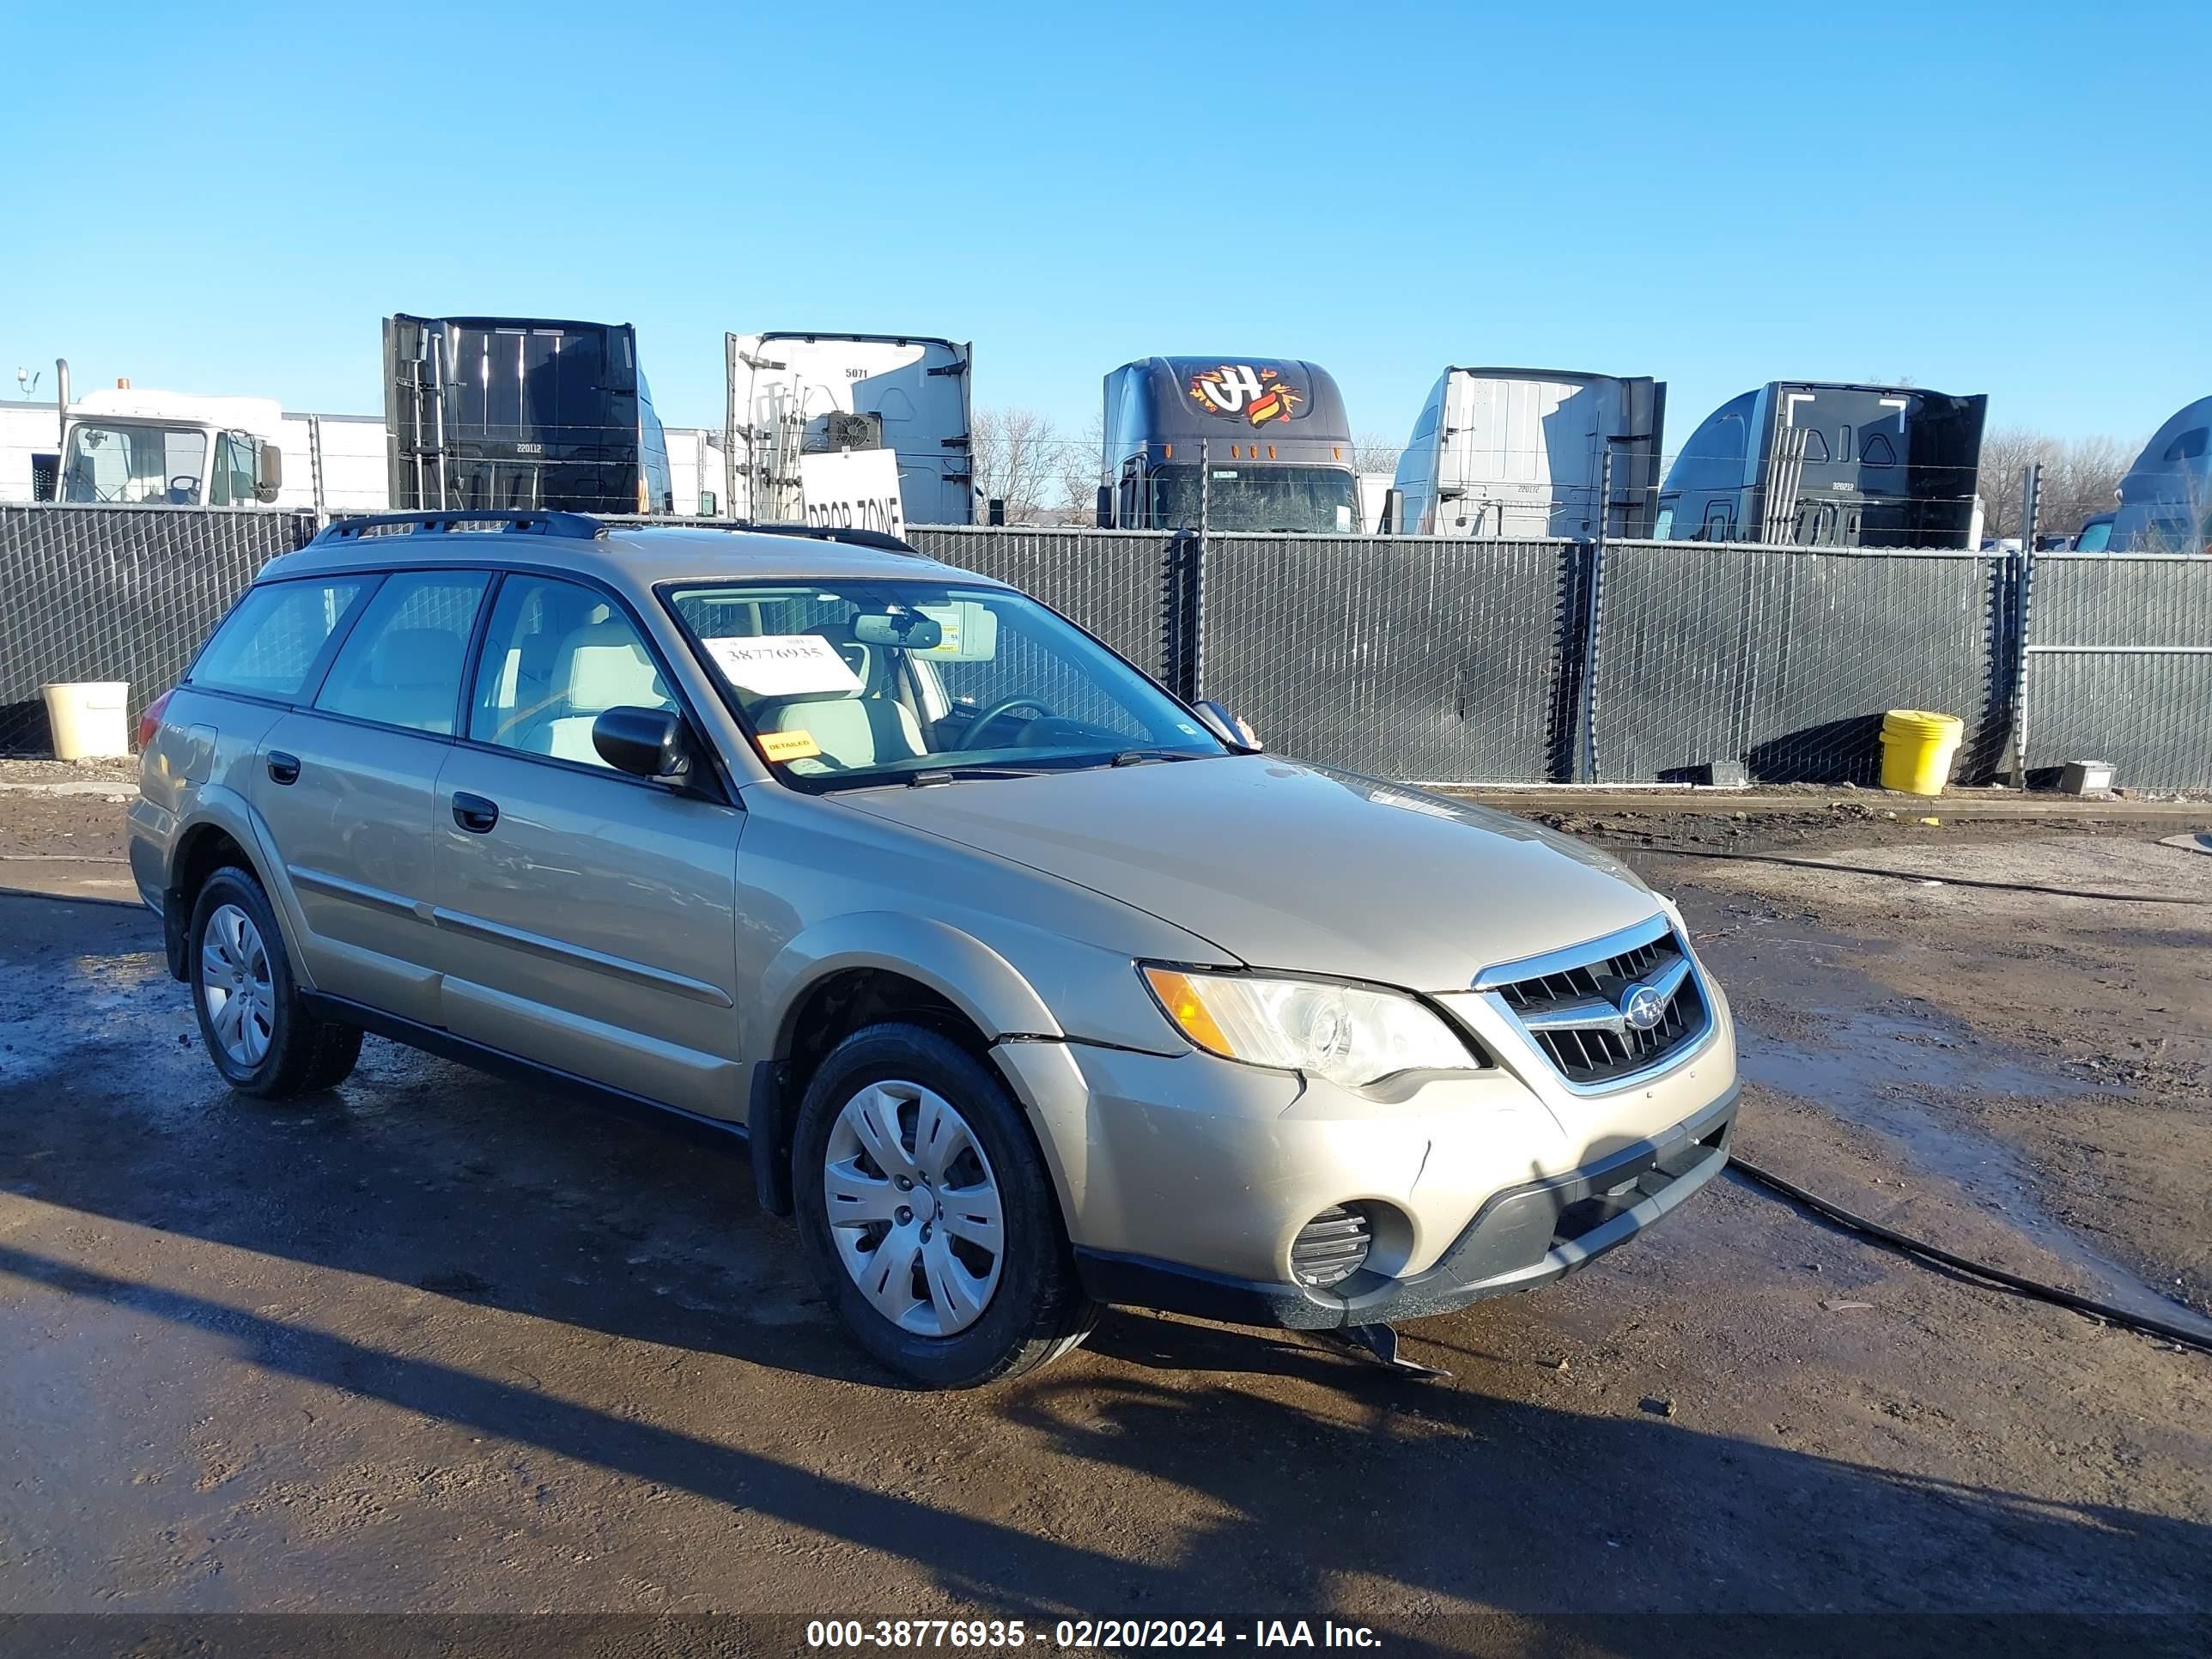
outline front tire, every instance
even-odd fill
[[[1097,1313],[1079,1285],[1050,1178],[1020,1108],[987,1064],[945,1036],[908,1024],[868,1026],[842,1042],[817,1070],[799,1109],[793,1139],[793,1196],[801,1240],[817,1281],[863,1348],[886,1366],[924,1387],[961,1389],[1009,1378],[1041,1365],[1079,1343]]]
[[[268,897],[252,872],[228,866],[208,878],[195,903],[187,938],[189,981],[204,1044],[212,1064],[234,1090],[261,1098],[281,1099],[333,1087],[353,1071],[363,1039],[361,1029],[317,1017],[301,1000]]]

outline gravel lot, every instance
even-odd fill
[[[940,1398],[893,1389],[851,1351],[796,1267],[787,1225],[755,1212],[744,1161],[372,1041],[357,1078],[328,1097],[270,1109],[216,1087],[148,915],[114,903],[121,807],[101,795],[0,791],[0,887],[74,894],[0,902],[0,1612],[574,1612],[1352,1617],[1408,1646],[1476,1629],[1506,1649],[1548,1640],[1516,1620],[1552,1612],[2212,1613],[2212,1358],[1929,1269],[1823,1224],[1732,1176],[1647,1238],[1554,1289],[1407,1327],[1409,1351],[1454,1379],[1407,1383],[1302,1339],[1115,1313],[1071,1359],[1003,1391]],[[1814,802],[1733,817],[1653,806],[1575,817],[1681,901],[1746,1027],[1742,1154],[1864,1213],[1981,1259],[2181,1317],[2211,1309],[2212,1032],[2212,858],[2156,844],[2182,821],[1920,826],[1880,804]],[[1664,852],[1659,847],[1801,856],[1912,873],[1903,879]],[[2187,903],[2059,897],[2036,886],[2133,892]],[[2137,1628],[2134,1652],[2157,1652],[2179,1626]]]

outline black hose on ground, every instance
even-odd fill
[[[1923,872],[1858,866],[1779,854],[1647,844],[1636,850],[1686,858],[1769,863],[1822,872],[1848,873],[1960,887],[2036,894],[2110,902],[2150,903],[2212,908],[2212,899],[2178,895],[2081,890]]]
[[[2138,1314],[1959,1255],[1852,1212],[1732,1153],[1729,1167],[1834,1223],[1911,1255],[1923,1258],[2014,1292],[2207,1352],[2212,1352],[2212,1335],[2149,1316]]]

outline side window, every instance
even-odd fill
[[[198,688],[288,700],[298,696],[333,632],[373,584],[373,579],[353,576],[333,580],[270,582],[250,591],[216,631],[192,666],[187,682]]]
[[[256,501],[254,456],[249,441],[231,433],[223,433],[217,435],[215,463],[211,471],[210,504],[224,507]]]
[[[484,640],[468,736],[526,753],[602,766],[591,732],[597,716],[608,708],[628,706],[673,709],[678,707],[651,653],[626,614],[600,592],[577,584],[555,579],[510,575],[501,587]]]
[[[471,629],[489,579],[483,572],[439,571],[398,573],[386,578],[338,653],[315,705],[319,710],[436,734],[451,735]]]

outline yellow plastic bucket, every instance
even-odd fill
[[[1948,780],[1963,732],[1963,723],[1958,717],[1938,713],[1897,709],[1886,713],[1880,737],[1884,748],[1880,781],[1885,789],[1926,796],[1940,796]]]

